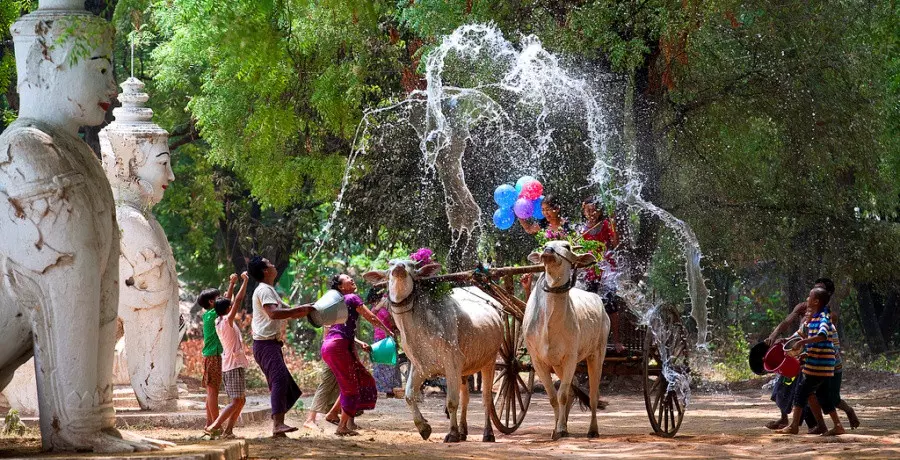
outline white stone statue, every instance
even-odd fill
[[[168,185],[174,180],[168,147],[168,133],[151,121],[153,111],[143,105],[149,98],[143,91],[144,84],[132,76],[121,85],[124,91],[118,97],[124,106],[112,110],[116,120],[101,131],[99,135],[104,169],[112,187],[120,236],[121,256],[119,260],[119,314],[124,326],[125,353],[130,381],[141,408],[147,410],[166,411],[177,410],[177,355],[180,338],[179,325],[178,284],[173,254],[165,233],[151,212],[151,208],[161,200]]]
[[[12,27],[21,104],[18,118],[0,136],[0,338],[0,390],[10,381],[16,368],[34,355],[43,449],[48,450],[91,450],[97,452],[123,452],[152,449],[159,443],[116,430],[111,378],[118,301],[119,239],[113,196],[100,163],[92,150],[77,136],[80,125],[100,125],[116,92],[112,71],[112,31],[106,22],[84,11],[82,0],[41,1],[36,11],[19,19]]]

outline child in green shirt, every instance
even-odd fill
[[[211,425],[219,417],[218,396],[222,380],[222,356],[223,349],[215,328],[215,323],[217,316],[214,306],[215,300],[220,297],[220,291],[215,288],[203,290],[198,298],[197,303],[206,311],[203,315],[203,328],[204,346],[202,352],[204,359],[202,384],[206,389],[206,426]],[[232,273],[229,280],[229,286],[225,298],[231,299],[238,276]]]

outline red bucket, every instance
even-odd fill
[[[786,355],[782,346],[775,345],[771,347],[764,357],[764,369],[770,372],[774,372],[789,378],[795,377],[799,374],[800,368],[800,361],[796,358]]]

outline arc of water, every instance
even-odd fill
[[[439,46],[430,53],[426,61],[426,90],[413,92],[402,101],[366,112],[358,126],[335,208],[320,237],[326,236],[337,216],[354,162],[368,149],[374,118],[383,112],[402,110],[410,112],[424,106],[425,114],[420,124],[406,119],[419,135],[420,147],[426,165],[435,169],[452,183],[449,190],[446,183],[448,218],[459,197],[471,196],[461,172],[462,155],[471,130],[477,123],[494,122],[510,126],[514,123],[502,104],[490,96],[491,91],[514,95],[516,106],[535,107],[541,109],[534,119],[538,132],[533,136],[535,143],[512,128],[502,134],[518,136],[523,145],[527,145],[531,161],[552,147],[552,128],[545,123],[554,104],[561,101],[584,110],[584,121],[588,134],[585,145],[594,154],[595,162],[592,172],[591,182],[631,208],[648,212],[658,217],[678,234],[683,243],[692,313],[698,328],[698,345],[705,345],[707,336],[706,289],[700,269],[700,248],[695,235],[686,223],[641,197],[639,176],[634,165],[634,156],[630,154],[625,165],[617,166],[611,160],[607,151],[608,136],[601,97],[593,92],[590,85],[563,70],[556,56],[546,51],[535,36],[523,37],[519,51],[492,25],[475,24],[462,26],[444,38]],[[466,88],[445,86],[443,76],[448,57],[452,54],[461,59],[476,59],[483,53],[488,53],[493,65],[502,69],[500,79]],[[450,114],[446,110],[455,110],[447,102],[454,97],[484,111],[471,110]],[[453,224],[458,230],[479,226],[480,208],[466,224]],[[452,149],[455,136],[457,155],[448,156],[443,164],[439,161],[442,153]],[[626,180],[624,185],[613,187],[612,173],[620,173]],[[462,120],[454,119],[463,114]]]

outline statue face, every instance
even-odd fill
[[[160,202],[168,186],[175,179],[171,166],[171,160],[166,137],[162,137],[138,143],[138,148],[142,150],[145,160],[136,170],[136,174],[141,186],[141,192],[143,200],[152,206]]]
[[[117,92],[112,73],[111,54],[103,50],[96,50],[89,58],[80,60],[73,65],[64,65],[56,81],[56,86],[50,90],[54,93],[50,105],[56,106],[56,110],[67,114],[80,125],[87,126],[94,126],[103,123],[106,113],[109,109],[111,102],[116,96]]]
[[[19,18],[10,28],[13,38],[20,99],[19,116],[44,121],[74,134],[79,126],[96,125],[101,124],[109,107],[117,92],[112,73],[113,30],[106,21],[83,10],[76,0],[64,0],[46,1],[42,0],[38,10]]]

